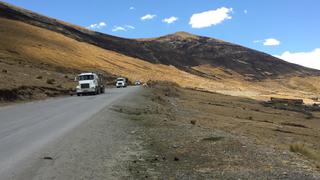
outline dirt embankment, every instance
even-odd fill
[[[53,97],[61,95],[66,95],[71,93],[71,90],[54,88],[44,87],[39,87],[33,86],[29,87],[21,86],[21,87],[13,89],[0,89],[0,102],[11,102],[21,100],[29,100],[42,98],[49,97]]]
[[[50,63],[39,62],[20,56],[18,52],[6,50],[4,54],[0,49],[0,104],[37,100],[46,98],[74,94],[77,83],[74,81],[74,77],[81,72],[86,72],[97,71],[94,69],[74,69],[74,68],[58,66]],[[115,76],[105,72],[101,71],[104,75],[105,85],[114,84]]]
[[[135,121],[143,127],[135,133],[143,141],[140,153],[132,157],[133,161],[129,165],[129,172],[138,179],[237,179],[255,179],[259,176],[259,179],[320,179],[318,156],[320,148],[318,141],[320,134],[320,112],[314,112],[311,119],[303,113],[266,107],[261,102],[248,99],[198,91],[182,89],[170,83],[151,83],[151,88],[146,89],[144,97],[145,103],[133,106],[116,107],[114,110],[127,116],[133,121]]]
[[[63,68],[56,67],[48,64],[34,63],[26,61],[20,61],[16,59],[12,58],[7,58],[5,59],[0,57],[0,63],[1,67],[0,78],[1,85],[0,86],[0,103],[10,103],[18,101],[34,100],[63,95],[66,95],[72,92],[72,86],[74,86],[73,78],[75,73],[74,70]]]

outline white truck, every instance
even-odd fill
[[[123,88],[128,86],[128,80],[129,79],[125,78],[119,77],[121,78],[117,78],[116,81],[116,87],[119,88]]]
[[[99,73],[87,72],[89,73],[82,73],[78,75],[75,79],[79,83],[76,88],[76,92],[78,96],[82,95],[91,94],[95,95],[106,92],[105,91],[105,88],[103,84],[103,75]]]

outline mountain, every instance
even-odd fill
[[[274,78],[283,75],[312,75],[319,74],[319,71],[306,68],[293,64],[284,61],[267,54],[238,45],[220,40],[207,37],[198,36],[184,32],[179,32],[177,33],[150,40],[144,40],[143,42],[147,44],[148,50],[154,54],[153,62],[157,62],[165,64],[170,64],[179,67],[185,68],[190,70],[194,67],[205,65],[211,65],[215,67],[220,67],[224,69],[236,72],[245,76],[250,76],[256,79]]]
[[[238,73],[244,75],[251,76],[256,79],[262,79],[275,77],[288,74],[301,75],[310,75],[319,74],[318,71],[310,69],[283,61],[270,55],[254,50],[234,44],[211,38],[198,36],[183,32],[172,34],[157,38],[143,39],[133,40],[135,39],[125,39],[87,30],[77,26],[72,25],[28,11],[24,10],[2,3],[0,6],[0,16],[34,25],[61,33],[76,40],[89,43],[105,49],[115,51],[122,54],[147,61],[153,63],[171,65],[192,73],[196,73],[192,67],[204,65],[211,65],[217,67],[221,67]]]
[[[320,92],[319,79],[320,71],[289,63],[267,54],[235,44],[212,38],[199,36],[184,32],[180,32],[156,38],[138,39],[129,39],[117,37],[93,31],[48,17],[4,3],[0,1],[0,64],[7,72],[0,75],[0,89],[20,88],[22,86],[31,87],[62,88],[71,88],[75,84],[70,82],[71,77],[82,71],[103,71],[111,78],[119,75],[127,77],[131,80],[139,79],[144,81],[153,80],[160,80],[173,81],[184,87],[195,88],[235,95],[243,95],[264,97],[276,92],[285,92],[280,96],[303,96],[311,92],[315,94]],[[37,79],[39,73],[45,79],[55,78],[56,84],[48,84],[45,80]],[[62,78],[66,76],[70,78]]]

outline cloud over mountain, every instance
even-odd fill
[[[301,65],[303,66],[312,68],[320,70],[320,48],[317,48],[309,52],[293,52],[287,51],[283,53],[280,55],[276,55],[276,57],[292,63]]]
[[[203,12],[194,14],[191,17],[189,23],[192,27],[193,28],[204,28],[209,27],[220,24],[221,23],[226,20],[232,19],[232,16],[230,15],[233,11],[233,9],[231,8],[222,7],[217,9]]]
[[[107,26],[106,22],[100,22],[98,23],[92,24],[88,26],[87,25],[87,29],[92,29],[92,30],[96,29],[100,29]]]
[[[135,27],[131,25],[126,25],[122,26],[114,26],[112,30],[113,32],[122,31],[127,31],[131,29],[135,29]]]
[[[267,38],[269,39],[265,39],[263,43],[263,45],[268,46],[276,46],[280,45],[281,42],[278,40],[274,38]]]
[[[171,24],[178,20],[178,18],[174,16],[171,16],[171,17],[163,19],[162,22],[169,24]]]

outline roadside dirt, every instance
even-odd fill
[[[320,179],[318,156],[320,148],[318,141],[320,133],[320,113],[315,111],[311,119],[307,118],[305,114],[293,111],[281,110],[263,106],[261,102],[249,99],[199,91],[183,89],[169,83],[151,83],[151,88],[145,89],[143,96],[137,97],[139,104],[133,104],[126,106],[117,106],[112,109],[142,126],[137,131],[133,132],[142,141],[140,149],[136,155],[131,156],[128,170],[135,179],[258,179],[306,179]],[[311,150],[314,156],[308,156],[308,153],[304,153],[304,149]],[[294,146],[301,147],[300,151],[295,151]]]
[[[77,83],[74,81],[74,77],[78,74],[82,72],[90,72],[90,70],[79,70],[70,68],[66,68],[48,63],[39,62],[33,61],[15,56],[6,55],[5,57],[1,57],[5,55],[0,52],[0,106],[8,104],[12,104],[18,102],[23,102],[35,100],[39,100],[59,96],[70,95],[74,94]],[[104,77],[105,85],[113,85],[116,77],[108,73],[104,72]]]
[[[70,69],[66,69],[52,66],[52,65],[40,63],[35,63],[12,58],[9,57],[5,58],[0,57],[0,104],[17,101],[23,101],[30,100],[41,99],[49,97],[54,97],[60,95],[65,95],[70,93],[74,87],[75,83],[73,81],[76,71]]]

